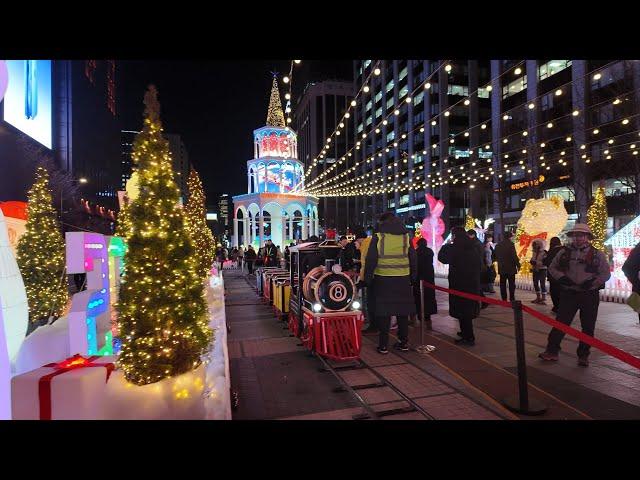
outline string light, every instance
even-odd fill
[[[66,282],[60,282],[64,278],[65,266],[65,244],[53,204],[49,183],[49,175],[46,169],[40,166],[36,170],[35,181],[28,193],[26,232],[18,240],[16,259],[24,282],[27,295],[30,322],[37,322],[52,315],[57,318],[62,314],[67,305],[68,293]],[[11,302],[12,298],[4,298],[4,302]]]
[[[127,381],[139,385],[150,384],[168,377],[191,371],[200,364],[202,356],[208,347],[213,334],[207,323],[207,307],[204,297],[204,287],[191,237],[186,228],[183,208],[178,208],[179,191],[175,183],[168,143],[163,137],[156,88],[151,86],[145,97],[145,117],[143,131],[136,137],[132,153],[139,177],[140,188],[138,197],[130,206],[131,221],[133,226],[125,259],[124,284],[120,289],[117,307],[119,330],[128,333],[122,339],[122,349],[118,360]]]

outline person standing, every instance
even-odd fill
[[[426,239],[420,238],[417,243],[416,256],[417,254],[417,280],[413,285],[413,290],[417,313],[419,320],[421,315],[422,303],[424,301],[424,320],[427,325],[431,326],[431,315],[437,313],[437,306],[435,289],[424,286],[422,301],[421,303],[420,289],[420,282],[425,281],[435,285],[435,275],[433,263],[434,256],[434,252],[428,247]]]
[[[593,337],[599,304],[599,291],[610,277],[610,268],[605,254],[592,246],[590,242],[593,236],[588,225],[584,224],[577,224],[567,234],[571,241],[570,245],[565,247],[555,257],[549,268],[549,272],[558,282],[562,286],[557,320],[566,325],[571,325],[576,312],[580,310],[580,319],[582,332]],[[561,342],[564,337],[565,333],[553,327],[549,334],[546,350],[538,356],[545,361],[557,361]],[[590,345],[580,342],[577,349],[578,365],[585,367],[589,365],[588,358],[590,351]]]
[[[368,324],[367,328],[363,330],[363,334],[379,334],[379,330],[376,322],[375,311],[375,297],[373,289],[373,284],[367,284],[364,280],[366,277],[366,260],[373,236],[367,236],[364,238],[355,240],[359,243],[360,257],[361,258],[359,276],[360,280],[358,283],[359,288],[361,288],[364,293],[365,300],[363,304],[366,308],[366,319]]]
[[[474,229],[470,229],[466,232],[472,242],[477,254],[480,259],[481,267],[481,283],[483,278],[486,278],[488,268],[484,260],[485,254],[484,247],[483,243],[477,238],[477,233]],[[477,293],[479,296],[485,297],[483,289],[482,284]],[[480,304],[483,309],[488,307],[488,303],[484,303]]]
[[[277,252],[276,247],[271,240],[267,240],[263,251],[264,259],[264,266],[277,266]]]
[[[257,255],[252,245],[249,245],[246,252],[245,257],[248,269],[248,273],[251,274],[253,273],[254,265],[254,263],[257,257]]]
[[[355,265],[356,247],[354,243],[349,241],[346,236],[341,236],[339,243],[342,248],[340,255],[340,264],[344,272],[351,271],[355,270]]]
[[[388,341],[391,316],[397,316],[399,341],[393,347],[402,351],[408,351],[408,316],[416,313],[412,293],[411,284],[417,277],[416,252],[410,245],[408,232],[403,222],[391,212],[387,212],[380,216],[379,231],[373,236],[367,252],[366,261],[365,282],[369,285],[373,285],[375,292],[375,307],[376,323],[380,331],[377,351],[382,354],[388,354]]]
[[[548,271],[549,266],[555,257],[562,249],[562,243],[558,237],[552,237],[550,241],[550,247],[545,259],[544,262],[547,267],[547,275],[549,283],[549,290],[553,305],[552,312],[557,313],[559,304],[559,298],[561,286],[557,282],[550,274]]]
[[[640,243],[638,243],[631,251],[628,257],[622,267],[622,270],[628,280],[632,285],[632,291],[636,293],[640,294]],[[639,320],[640,318],[640,312],[639,314]]]
[[[500,276],[500,288],[502,300],[507,301],[507,281],[509,284],[509,301],[515,301],[515,276],[520,268],[520,262],[512,239],[514,234],[508,231],[504,233],[503,240],[496,245],[495,250],[495,258],[498,264],[498,273]]]
[[[238,265],[243,272],[244,272],[244,249],[242,245],[238,248],[237,254],[238,264]]]
[[[542,305],[546,305],[546,289],[547,267],[545,263],[547,252],[544,248],[544,241],[540,239],[535,239],[532,244],[532,256],[530,262],[532,269],[534,289],[536,293],[536,299],[531,302]]]
[[[285,248],[284,252],[285,266],[286,270],[290,270],[290,252],[288,244]]]
[[[451,229],[452,242],[442,246],[437,259],[444,264],[449,264],[449,273],[448,277],[450,289],[477,295],[480,290],[480,277],[482,258],[478,254],[476,247],[463,228],[458,226]],[[475,345],[475,337],[473,329],[473,319],[479,315],[479,302],[451,294],[449,294],[449,315],[459,320],[461,330],[458,334],[461,338],[454,343],[471,346]]]
[[[494,251],[495,247],[493,243],[493,237],[488,234],[485,236],[484,247],[484,260],[486,267],[486,271],[484,279],[483,291],[487,293],[496,293],[494,287],[494,282],[496,277],[496,273],[495,268],[493,264],[494,255]]]

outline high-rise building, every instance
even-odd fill
[[[496,218],[496,232],[504,227],[513,228],[527,199],[554,196],[563,196],[571,221],[585,221],[593,189],[602,184],[608,197],[609,235],[640,213],[640,163],[636,159],[640,144],[640,62],[636,60],[373,60],[355,61],[353,65],[357,96],[355,105],[338,112],[339,120],[344,122],[343,135],[348,131],[355,145],[332,152],[337,135],[327,135],[315,168],[308,169],[307,190],[319,196],[342,196],[352,212],[359,212],[359,224],[371,225],[378,214],[390,210],[405,218],[405,224],[411,225],[425,216],[425,192],[443,200],[445,207],[442,217],[448,227],[462,225],[469,210],[477,218]],[[323,177],[320,161],[332,156],[342,162]],[[347,215],[347,209],[340,208],[339,215]],[[342,117],[347,110],[350,118]]]
[[[307,167],[311,167],[312,160],[316,158],[325,144],[327,138],[337,126],[343,113],[354,95],[354,86],[352,82],[333,80],[326,80],[307,83],[301,95],[296,101],[293,117],[294,128],[298,135],[298,152],[299,160]],[[345,134],[335,138],[330,150],[311,171],[312,176],[320,175],[337,161],[338,151],[344,151],[349,146],[353,144],[353,134],[346,126]],[[345,229],[350,215],[345,211],[343,215],[338,215],[339,201],[335,199],[324,198],[320,203],[320,213],[321,223],[326,227]],[[338,219],[342,221],[339,225]]]
[[[224,193],[219,196],[218,205],[218,216],[219,214],[218,220],[221,224],[224,230],[229,226],[229,206],[230,198],[229,194]]]
[[[2,112],[0,128],[4,134],[0,143],[0,155],[6,164],[5,181],[0,181],[0,199],[25,200],[27,191],[33,181],[33,175],[36,164],[44,160],[48,166],[57,170],[51,177],[52,191],[55,206],[64,211],[63,224],[70,228],[78,227],[111,233],[120,180],[120,123],[117,92],[117,62],[113,60],[92,60],[80,61],[58,60],[7,60],[10,89],[0,105]]]
[[[188,153],[182,140],[180,135],[174,134],[165,134],[165,137],[168,141],[171,154],[175,180],[180,192],[181,201],[186,204],[188,197],[188,188],[187,184],[190,167]],[[121,130],[121,156],[121,166],[122,170],[120,176],[121,181],[119,189],[124,190],[127,180],[131,177],[132,169],[132,160],[131,156],[135,139],[139,131],[131,130]]]

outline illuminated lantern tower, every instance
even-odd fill
[[[264,245],[265,240],[270,239],[284,250],[284,246],[298,238],[305,239],[319,233],[318,198],[309,195],[292,193],[304,189],[304,166],[297,158],[297,134],[286,126],[276,79],[274,75],[266,125],[253,132],[254,150],[254,159],[247,161],[247,194],[233,197],[234,209],[234,230],[233,246],[252,244],[256,248]]]

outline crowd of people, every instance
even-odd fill
[[[424,287],[424,282],[435,284],[434,252],[422,237],[413,249],[410,234],[401,219],[389,212],[380,215],[374,234],[368,235],[363,228],[356,228],[351,242],[345,235],[338,239],[342,248],[339,260],[343,270],[354,278],[361,293],[367,325],[363,334],[378,334],[377,352],[387,354],[392,318],[396,319],[398,341],[393,347],[401,351],[409,350],[409,326],[424,321],[427,328],[431,328],[431,315],[438,313],[435,289]],[[611,275],[607,256],[592,245],[593,234],[586,224],[577,224],[565,234],[569,240],[564,246],[558,237],[550,238],[548,251],[542,239],[532,241],[529,263],[536,295],[533,303],[547,306],[547,292],[551,298],[553,312],[561,323],[570,326],[578,311],[582,332],[593,337],[599,306],[599,292]],[[486,234],[482,242],[475,231],[453,226],[450,240],[439,249],[437,260],[449,266],[448,280],[450,290],[485,297],[496,292],[493,286],[498,276],[501,300],[516,302],[516,275],[522,268],[514,243],[514,234],[508,231],[502,232],[501,239],[496,245],[491,234]],[[460,329],[455,343],[466,346],[475,346],[474,320],[489,303],[466,298],[452,292],[449,296],[449,315],[459,321]],[[229,253],[234,258],[242,257],[251,274],[256,266],[274,266],[283,261],[288,270],[290,260],[289,245],[282,254],[279,247],[269,240],[256,253],[252,246]],[[632,251],[622,269],[632,285],[634,292],[640,295],[640,244]],[[557,361],[564,333],[554,327],[548,334],[546,349],[538,355],[543,361]],[[577,351],[579,365],[588,366],[589,344],[580,342]],[[305,271],[323,263],[309,258]],[[315,236],[306,241],[320,241]]]

